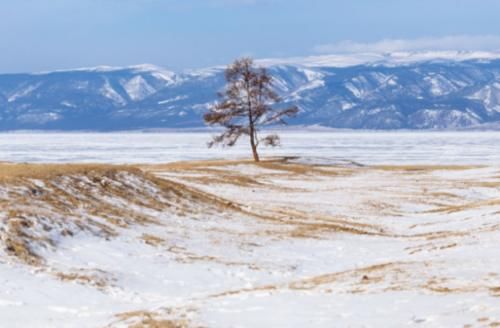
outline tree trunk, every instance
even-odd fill
[[[250,132],[250,140],[253,156],[255,162],[259,162],[260,160],[257,150],[256,136],[254,122],[252,112],[253,111],[252,104],[250,98],[250,90],[249,92],[250,87],[248,83],[246,84],[247,96],[248,116]]]
[[[257,150],[257,147],[254,138],[254,134],[252,133],[250,137],[250,141],[253,154],[253,157],[255,162],[259,162],[260,160]]]

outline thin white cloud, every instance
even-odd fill
[[[367,42],[367,43],[351,41],[345,41],[329,44],[322,44],[315,47],[314,50],[317,53],[375,53],[385,53],[403,51],[429,51],[427,50],[438,51],[452,50],[461,51],[500,51],[500,36],[490,35],[475,36],[469,35],[454,35],[456,36],[432,37],[412,39],[386,39],[375,42]]]

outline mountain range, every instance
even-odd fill
[[[289,123],[304,126],[317,125],[326,127],[358,129],[456,129],[483,126],[498,130],[500,119],[500,54],[480,52],[420,52],[408,53],[337,55],[296,58],[257,60],[258,64],[266,67],[274,77],[274,85],[286,104],[297,104],[300,109],[299,115]],[[39,130],[90,130],[107,131],[137,129],[196,128],[204,126],[202,115],[217,99],[216,93],[224,87],[224,67],[220,66],[177,73],[151,65],[126,67],[99,67],[25,74],[0,74],[0,130],[34,129]]]

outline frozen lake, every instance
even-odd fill
[[[265,155],[280,155],[352,160],[364,164],[471,164],[500,165],[500,132],[342,132],[293,132],[281,133],[283,147],[261,151]],[[247,141],[243,140],[236,146],[230,149],[216,148],[208,149],[206,144],[210,139],[210,133],[199,133],[174,132],[170,133],[0,133],[0,161],[25,162],[88,162],[111,163],[154,163],[184,160],[249,157]]]

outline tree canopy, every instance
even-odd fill
[[[226,85],[223,91],[218,94],[219,100],[204,116],[205,122],[209,125],[218,125],[225,128],[223,133],[214,137],[209,146],[220,144],[227,146],[234,146],[239,138],[244,135],[249,137],[254,160],[259,161],[258,147],[262,144],[266,146],[276,146],[280,144],[280,137],[276,134],[271,134],[261,138],[259,134],[262,126],[269,125],[286,124],[285,118],[295,117],[299,110],[297,106],[281,107],[277,105],[282,101],[273,87],[273,78],[264,67],[256,67],[252,58],[243,58],[237,60],[228,67],[225,72]]]

